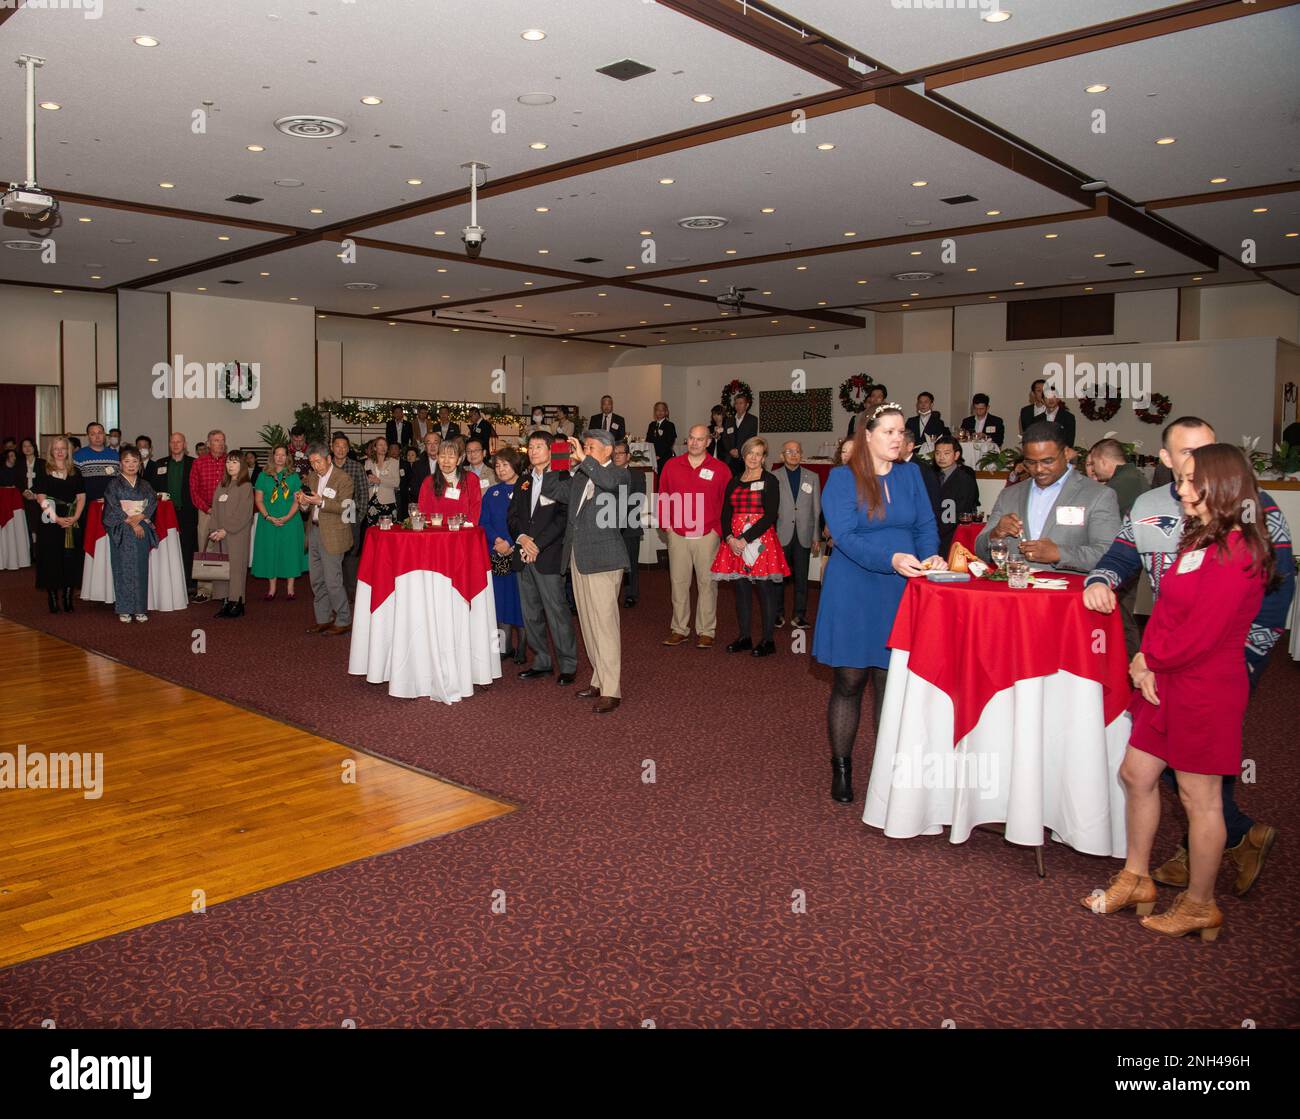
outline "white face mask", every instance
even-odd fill
[[[110,436],[108,440],[108,444],[111,448],[116,449],[120,446],[120,438]]]
[[[534,413],[532,417],[532,423],[540,425],[543,421],[543,413]]]
[[[150,456],[150,449],[146,448],[141,448],[139,451],[142,460],[148,460]]]

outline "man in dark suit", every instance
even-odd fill
[[[914,443],[919,445],[950,433],[948,427],[944,424],[940,413],[933,410],[934,394],[923,390],[917,397],[917,414],[906,419],[905,426],[912,434]]]
[[[195,459],[187,454],[185,435],[174,431],[169,438],[169,456],[160,460],[150,461],[141,473],[159,496],[168,495],[176,511],[185,575],[192,596],[197,588],[191,577],[193,555],[197,548],[198,511],[190,495],[190,474]]]
[[[1067,448],[1074,447],[1076,435],[1076,417],[1066,406],[1054,389],[1050,385],[1045,388],[1044,395],[1045,412],[1038,418],[1056,424],[1061,431]]]
[[[869,419],[876,409],[888,400],[888,390],[884,384],[873,384],[867,394],[863,412],[851,416],[846,438],[852,438],[856,429],[856,421],[860,415]]]
[[[655,467],[656,479],[661,474],[664,464],[673,456],[677,435],[674,423],[668,418],[669,410],[666,402],[661,401],[654,404],[654,418],[647,426],[646,441],[652,444],[656,453],[656,463]]]
[[[422,447],[425,437],[433,428],[433,422],[430,416],[428,406],[424,404],[418,404],[416,410],[416,414],[412,423],[412,442],[418,447]]]
[[[639,550],[644,533],[643,522],[643,512],[648,510],[648,490],[649,471],[641,469],[633,470],[630,466],[630,449],[626,440],[614,443],[612,461],[614,465],[628,470],[631,481],[628,522],[621,529],[628,556],[629,572],[623,603],[624,607],[634,607],[639,599]],[[634,505],[639,494],[642,503]]]
[[[527,456],[531,469],[518,480],[507,513],[507,525],[516,542],[515,560],[527,643],[535,655],[531,666],[519,674],[521,679],[533,679],[551,675],[551,655],[547,640],[548,627],[559,664],[558,685],[573,684],[577,667],[576,637],[565,597],[562,561],[571,478],[566,471],[550,471],[551,439],[547,432],[535,431],[527,439]]]
[[[387,423],[385,429],[385,437],[390,446],[395,445],[403,448],[413,442],[414,432],[411,423],[405,419],[404,410],[401,405],[394,405],[392,412],[392,417]]]
[[[940,489],[938,472],[928,463],[923,461],[917,461],[929,498],[933,513],[937,521],[940,514]],[[913,461],[916,447],[914,435],[910,428],[904,427],[903,440],[900,461],[908,462]]]
[[[1046,409],[1044,398],[1045,379],[1039,378],[1032,381],[1029,402],[1019,410],[1019,430],[1022,435],[1029,426],[1042,416]]]
[[[613,400],[611,396],[605,395],[601,399],[599,412],[592,417],[589,425],[590,429],[598,429],[606,432],[615,440],[627,438],[627,428],[623,417],[613,411]]]
[[[434,428],[444,442],[461,434],[459,425],[451,419],[450,409],[446,406],[439,408],[437,422]]]
[[[989,396],[979,392],[972,397],[972,414],[961,421],[961,430],[967,432],[973,437],[980,437],[993,442],[1001,448],[1006,434],[1004,420],[989,411]]]
[[[569,510],[563,546],[563,570],[570,572],[585,649],[593,668],[589,686],[575,694],[577,698],[597,700],[592,709],[597,715],[612,712],[621,704],[621,640],[618,601],[623,574],[630,566],[622,529],[629,519],[631,480],[628,470],[612,463],[614,438],[606,429],[589,428],[581,443],[570,436],[571,458],[575,465],[569,491]]]
[[[963,463],[960,444],[953,436],[941,436],[935,443],[934,470],[939,480],[939,514],[937,518],[940,543],[939,555],[946,558],[961,517],[975,512],[979,504],[979,492],[975,472]]]
[[[491,439],[495,434],[495,429],[492,423],[484,418],[480,409],[471,407],[468,414],[468,428],[466,441],[477,439],[483,448],[485,455],[491,453]]]
[[[752,399],[748,394],[741,392],[733,396],[734,416],[728,419],[724,432],[723,450],[724,458],[734,475],[738,475],[744,471],[745,465],[740,453],[741,449],[748,440],[758,435],[758,419],[751,413]]]
[[[417,503],[423,482],[431,476],[435,470],[441,439],[436,430],[431,430],[424,439],[424,450],[414,464],[404,466],[398,510],[399,518],[404,518],[409,505]]]

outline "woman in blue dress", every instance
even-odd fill
[[[148,573],[149,552],[159,543],[152,521],[158,501],[155,491],[143,477],[140,469],[141,459],[134,446],[127,445],[120,450],[120,473],[109,481],[104,494],[103,524],[110,543],[110,554],[115,596],[115,608],[121,622],[147,623]]]
[[[518,476],[521,460],[518,450],[512,447],[499,449],[494,458],[494,470],[499,483],[487,489],[481,501],[480,520],[493,561],[492,581],[498,625],[505,630],[504,656],[512,656],[517,664],[525,664],[526,658],[522,612],[516,572],[497,574],[505,564],[503,557],[509,557],[514,547],[514,540],[507,527],[507,513]]]
[[[832,797],[843,804],[853,801],[851,756],[860,721],[861,700],[869,676],[873,682],[876,725],[878,730],[890,652],[886,645],[907,580],[947,566],[937,554],[938,531],[920,465],[901,461],[905,417],[898,405],[891,403],[878,407],[856,433],[848,464],[832,469],[822,494],[822,510],[835,547],[825,570],[812,647],[814,659],[835,669],[828,711],[828,726],[833,766]]]

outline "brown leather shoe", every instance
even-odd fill
[[[674,647],[689,641],[689,634],[682,634],[675,631],[671,631],[669,636],[661,643],[666,646]]]
[[[328,627],[322,631],[326,635],[339,635],[348,633],[351,629],[351,625],[339,626],[335,624]]]
[[[1232,861],[1238,871],[1233,889],[1236,896],[1242,896],[1250,889],[1259,875],[1265,860],[1278,835],[1278,828],[1268,825],[1256,823],[1237,845],[1224,852]]]
[[[1113,914],[1131,906],[1135,907],[1140,915],[1151,914],[1157,897],[1155,884],[1150,877],[1140,877],[1125,868],[1112,877],[1106,891],[1096,891],[1079,901],[1082,906],[1100,914]]]
[[[330,622],[316,624],[307,628],[306,632],[311,634],[323,633],[333,627],[333,618]]]
[[[593,707],[593,712],[597,714],[605,714],[613,711],[620,706],[621,700],[617,698],[609,697],[602,697]]]
[[[1141,917],[1141,924],[1148,929],[1174,937],[1182,937],[1191,932],[1199,931],[1203,942],[1216,940],[1223,923],[1222,914],[1213,900],[1205,903],[1192,902],[1185,892],[1177,895],[1169,909],[1158,915]]]
[[[713,647],[714,641],[714,637],[709,635],[700,635],[696,645],[697,648],[706,649]]]
[[[1189,880],[1188,852],[1185,846],[1180,846],[1172,857],[1153,871],[1151,877],[1160,884],[1183,889],[1187,887]]]
[[[599,688],[589,687],[575,693],[575,698],[582,700],[595,699],[600,697],[601,693]]]

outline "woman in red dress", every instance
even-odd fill
[[[427,516],[434,513],[448,515],[461,513],[469,524],[478,525],[480,520],[481,489],[479,477],[462,466],[463,444],[458,436],[442,443],[438,451],[437,470],[422,483],[418,497],[419,509]]]
[[[1242,728],[1249,692],[1244,654],[1246,637],[1267,588],[1275,579],[1273,550],[1260,513],[1261,504],[1253,472],[1240,450],[1227,444],[1211,444],[1194,450],[1180,470],[1177,488],[1185,519],[1177,559],[1162,577],[1159,597],[1129,672],[1138,691],[1132,705],[1133,729],[1119,775],[1126,793],[1127,863],[1103,894],[1082,900],[1093,912],[1113,913],[1130,906],[1150,915],[1157,891],[1149,872],[1149,858],[1160,815],[1158,780],[1166,765],[1174,768],[1189,823],[1189,883],[1164,914],[1142,917],[1144,927],[1175,937],[1199,930],[1203,940],[1215,940],[1223,919],[1212,894],[1226,839],[1221,793],[1221,776],[1238,772],[1241,763]]]
[[[726,535],[718,550],[711,568],[715,580],[733,580],[740,636],[726,647],[729,654],[750,649],[753,656],[767,656],[775,652],[773,633],[784,579],[791,575],[776,532],[780,500],[779,482],[776,476],[763,468],[769,447],[761,437],[752,437],[740,449],[746,469],[727,484],[722,506],[721,524]],[[752,589],[757,589],[762,617],[763,635],[757,646],[751,642]]]

